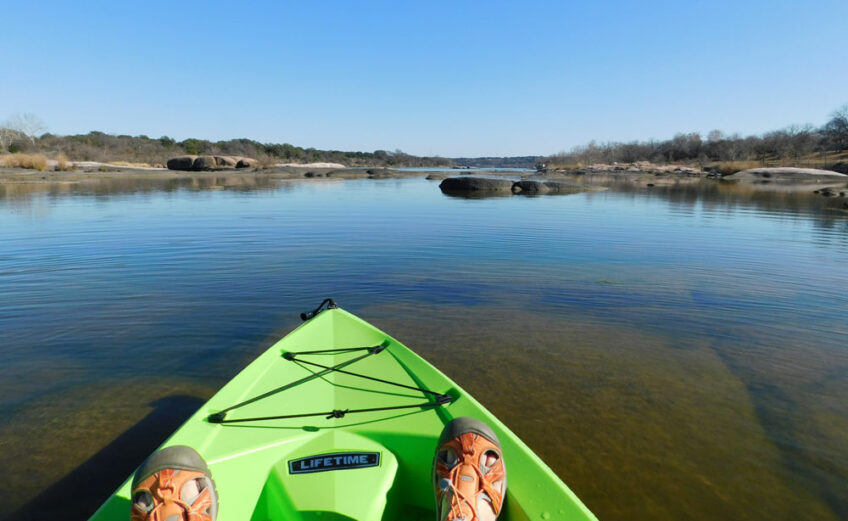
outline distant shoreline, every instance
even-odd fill
[[[622,183],[646,188],[699,182],[709,180],[758,185],[762,188],[769,186],[783,190],[807,190],[813,184],[840,186],[848,183],[848,177],[834,173],[835,177],[816,175],[802,169],[755,169],[735,175],[722,177],[710,171],[698,171],[694,168],[675,165],[642,165],[644,169],[621,168],[614,165],[594,165],[582,170],[527,171],[503,170],[492,168],[468,169],[448,169],[444,167],[420,168],[410,170],[376,167],[331,168],[326,163],[279,166],[267,168],[218,169],[205,171],[189,171],[132,165],[128,166],[94,162],[78,162],[69,170],[39,170],[0,166],[0,185],[23,184],[79,183],[107,179],[144,179],[157,180],[178,179],[251,178],[269,180],[397,179],[419,177],[435,180],[472,175],[478,177],[506,177],[542,181],[567,181],[582,185],[605,186]]]
[[[422,177],[432,174],[445,174],[444,169],[439,167],[422,168],[411,171],[377,167],[331,168],[325,166],[297,165],[279,166],[261,169],[220,169],[201,171],[170,170],[166,168],[123,166],[101,163],[83,164],[78,168],[64,171],[54,170],[38,171],[40,170],[0,166],[0,183],[49,183],[78,182],[86,180],[122,178],[172,179],[193,177],[248,176],[287,180],[323,178],[328,179],[376,179]],[[495,176],[504,175],[515,175],[515,172],[506,172],[488,169],[478,170],[456,170],[456,175],[475,173]]]

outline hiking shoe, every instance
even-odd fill
[[[501,510],[506,490],[506,473],[499,441],[490,427],[481,421],[467,417],[461,417],[453,420],[445,427],[439,439],[434,462],[433,475],[436,497],[437,521],[495,521]]]
[[[132,484],[132,498],[131,521],[215,521],[217,513],[217,496],[210,472],[204,460],[195,450],[187,446],[171,446],[154,453],[139,467],[134,476]]]

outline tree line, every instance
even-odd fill
[[[299,163],[326,162],[341,163],[347,166],[426,167],[444,167],[454,165],[450,159],[439,157],[421,157],[408,154],[400,150],[388,151],[356,152],[297,147],[289,144],[263,143],[248,139],[234,139],[223,141],[212,141],[192,138],[178,141],[167,136],[156,138],[145,136],[114,135],[93,131],[86,134],[64,136],[42,133],[46,127],[35,117],[29,114],[14,116],[0,126],[0,154],[7,152],[18,152],[42,154],[52,157],[62,155],[73,161],[97,161],[102,162],[121,161],[162,165],[170,158],[181,155],[217,155],[251,157],[269,163]]]
[[[845,168],[848,149],[848,103],[832,113],[829,121],[820,127],[795,125],[762,134],[743,137],[738,134],[728,135],[719,130],[710,131],[705,137],[696,132],[678,134],[667,140],[598,143],[594,141],[548,157],[541,160],[548,168],[575,167],[596,163],[631,163],[639,161],[648,161],[657,163],[696,162],[702,165],[718,162],[754,161],[770,165],[774,164],[802,166],[806,165]]]

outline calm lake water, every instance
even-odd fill
[[[43,519],[58,511],[84,520],[172,430],[250,360],[299,322],[296,316],[328,296],[404,342],[460,383],[523,437],[602,520],[838,520],[848,516],[848,214],[829,209],[819,195],[760,191],[710,182],[671,187],[615,187],[608,191],[572,195],[471,200],[444,196],[434,182],[422,179],[277,181],[252,176],[201,177],[172,180],[109,179],[75,184],[0,185],[0,464],[0,519]]]

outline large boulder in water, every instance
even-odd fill
[[[167,168],[171,170],[192,170],[194,161],[197,156],[191,155],[181,156],[172,158],[167,161]]]
[[[217,168],[217,162],[215,156],[198,156],[194,161],[193,165],[192,170],[197,171],[211,170]]]
[[[512,187],[513,192],[525,195],[537,195],[549,193],[551,190],[546,184],[538,181],[527,180],[523,180],[514,183]]]
[[[602,187],[590,187],[569,182],[563,181],[548,181],[544,182],[529,180],[524,180],[513,183],[512,192],[523,195],[560,195],[571,194],[602,189]]]
[[[442,191],[446,193],[455,193],[492,192],[492,193],[503,192],[510,193],[512,190],[513,182],[509,180],[474,177],[452,177],[442,181],[439,186]]]

